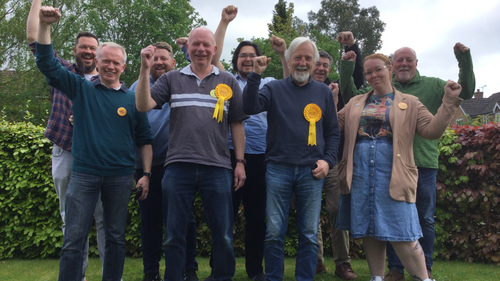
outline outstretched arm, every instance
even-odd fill
[[[27,22],[26,33],[29,44],[34,43],[37,39],[38,35],[39,23],[39,15],[41,7],[42,0],[33,0],[27,20]]]
[[[459,42],[454,45],[454,52],[456,57],[459,64],[459,76],[458,83],[462,86],[462,90],[459,97],[463,99],[469,99],[473,96],[475,88],[475,75],[473,69],[473,65],[470,50],[469,48]]]
[[[156,49],[154,46],[150,45],[149,46],[141,50],[141,65],[139,77],[137,84],[135,93],[136,105],[138,111],[142,112],[146,112],[154,108],[157,104],[151,97],[149,79],[150,72],[150,68]]]
[[[42,6],[39,12],[39,25],[37,43],[46,45],[51,44],[51,36],[50,29],[52,24],[60,20],[61,16],[59,9],[47,6]]]
[[[226,31],[229,24],[236,16],[238,12],[238,8],[232,5],[229,5],[222,10],[221,20],[216,31],[214,35],[216,42],[217,50],[212,59],[212,64],[221,70],[225,70],[220,60],[223,48]]]
[[[270,39],[270,42],[273,49],[280,56],[280,60],[282,64],[283,70],[283,78],[287,78],[290,74],[290,72],[285,56],[286,48],[286,44],[285,40],[281,38],[276,36],[272,36]]]
[[[339,33],[338,39],[339,43],[346,45],[345,49],[345,53],[352,51],[356,54],[355,66],[354,71],[352,75],[356,88],[358,89],[362,86],[364,82],[363,67],[363,58],[359,48],[355,41],[353,34],[349,31],[344,31]]]

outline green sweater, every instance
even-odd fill
[[[73,156],[72,171],[99,176],[113,176],[132,175],[134,171],[134,145],[140,147],[153,142],[150,126],[146,114],[137,111],[135,103],[135,93],[127,89],[123,83],[119,90],[106,88],[98,79],[91,83],[80,76],[72,73],[62,66],[54,55],[52,45],[36,44],[36,62],[39,69],[44,74],[49,85],[65,93],[72,102],[74,119],[73,140],[71,151]]]
[[[411,81],[403,88],[401,84],[395,80],[394,74],[392,77],[394,84],[394,88],[404,93],[413,95],[418,97],[421,102],[425,105],[432,114],[435,114],[442,103],[442,99],[444,95],[444,88],[446,81],[438,78],[432,77],[421,76],[417,70],[415,75]],[[437,150],[438,140],[427,140],[415,134],[414,143],[414,155],[416,166],[422,168],[429,168],[438,169],[438,152]],[[473,70],[473,64],[469,49],[465,54],[455,50],[455,55],[459,64],[459,78],[458,82],[462,87],[462,91],[459,97],[463,99],[468,99],[472,98],[475,88],[475,78]],[[344,61],[342,60],[340,64],[340,91],[346,104],[353,96],[366,93],[373,88],[367,87],[357,90],[351,77],[355,67],[355,63],[351,61]]]

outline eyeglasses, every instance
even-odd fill
[[[389,67],[389,65],[384,65],[386,66],[376,68],[374,71],[371,71],[363,72],[363,75],[366,77],[370,77],[373,73],[374,72],[378,75],[383,69]]]
[[[240,58],[242,58],[246,59],[247,57],[251,58],[251,59],[256,57],[257,55],[254,53],[241,53],[237,56]]]

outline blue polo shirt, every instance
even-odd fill
[[[264,154],[266,149],[266,135],[268,126],[267,123],[267,112],[262,112],[256,115],[252,115],[247,119],[243,121],[244,125],[245,135],[245,154]],[[241,77],[237,73],[235,77],[239,85],[242,90],[246,87],[247,81]],[[275,79],[271,77],[263,78],[262,77],[259,88],[260,89],[269,82],[275,80]],[[230,149],[234,149],[232,143],[231,134],[229,134],[229,145]]]

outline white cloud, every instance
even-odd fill
[[[381,18],[387,25],[382,37],[383,45],[380,52],[388,54],[403,46],[412,47],[417,53],[419,61],[418,68],[422,75],[439,77],[443,79],[458,79],[458,67],[452,48],[456,42],[460,42],[471,48],[476,78],[476,87],[487,85],[484,89],[487,96],[500,91],[500,80],[493,64],[500,61],[500,37],[498,33],[500,22],[498,14],[500,10],[500,0],[483,0],[479,1],[461,0],[421,0],[405,1],[383,0],[359,0],[360,7],[376,6],[381,14]],[[239,10],[238,16],[230,25],[227,32],[222,58],[231,61],[231,50],[237,46],[237,38],[267,37],[268,33],[267,24],[271,22],[273,9],[278,0],[222,1],[191,0],[191,4],[208,23],[208,28],[215,31],[219,22],[222,8],[228,5],[236,5]],[[317,12],[321,5],[321,0],[297,0],[287,2],[293,2],[295,7],[295,15],[302,19],[307,21],[307,14],[310,10]]]

